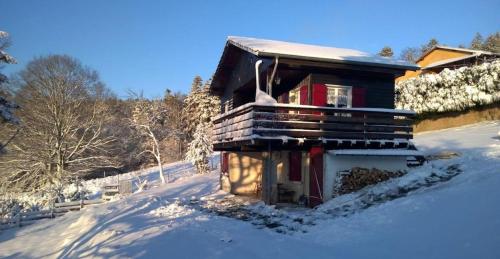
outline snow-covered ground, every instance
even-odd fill
[[[430,154],[445,150],[457,152],[462,155],[452,159],[432,161],[422,167],[413,169],[405,176],[331,201],[313,210],[287,212],[259,204],[247,206],[251,210],[274,217],[286,225],[287,221],[296,222],[298,214],[306,224],[297,224],[298,231],[279,231],[272,227],[263,227],[251,220],[247,221],[221,216],[204,209],[201,204],[232,197],[218,190],[218,173],[179,178],[172,183],[129,196],[120,200],[74,212],[53,220],[45,220],[31,226],[6,230],[0,234],[0,257],[98,257],[193,258],[500,258],[500,158],[500,139],[497,133],[500,128],[500,122],[489,122],[464,127],[420,134],[416,136],[415,142],[425,153]],[[362,201],[364,196],[397,187],[413,186],[423,179],[427,180],[447,170],[443,168],[457,168],[459,173],[440,181],[413,189],[401,197],[387,200],[365,208],[359,208],[343,215],[329,213],[344,204],[356,205],[351,201]]]

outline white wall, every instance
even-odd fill
[[[299,197],[307,192],[308,192],[308,176],[308,163],[307,159],[308,157],[306,152],[302,152],[302,164],[301,172],[302,174],[301,181],[289,181],[289,151],[273,151],[273,167],[276,173],[276,177],[273,186],[276,190],[273,191],[273,197],[277,200],[277,183],[283,184],[284,188],[295,191],[295,194],[293,200],[298,201]]]
[[[406,170],[407,166],[406,157],[404,156],[337,156],[331,153],[331,151],[326,151],[324,155],[324,161],[325,165],[324,172],[323,193],[324,201],[331,199],[335,182],[336,176],[339,171],[349,170],[355,167],[360,167],[369,169],[374,168],[391,171]]]

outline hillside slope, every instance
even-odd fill
[[[241,220],[219,216],[190,205],[195,201],[208,201],[229,195],[218,191],[218,174],[197,175],[180,179],[170,184],[132,195],[120,200],[74,212],[53,220],[46,220],[31,226],[4,231],[0,235],[0,257],[60,257],[64,258],[87,257],[208,258],[500,258],[500,205],[500,140],[497,134],[500,122],[491,122],[417,135],[415,142],[425,152],[429,154],[442,150],[451,150],[461,153],[460,157],[447,160],[432,161],[424,167],[411,170],[409,176],[443,166],[458,165],[462,172],[448,181],[415,190],[402,197],[379,204],[343,217],[314,217],[321,211],[336,205],[334,200],[313,211],[303,212],[303,218],[313,220],[312,224],[303,226],[301,231],[282,233]],[[276,210],[271,207],[258,205],[273,214]]]

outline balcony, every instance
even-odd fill
[[[216,151],[227,150],[260,150],[264,147],[272,145],[273,150],[280,149],[285,150],[306,149],[312,146],[322,145],[329,149],[342,148],[404,148],[409,146],[409,140],[413,138],[412,126],[415,113],[411,111],[373,108],[337,108],[303,105],[281,104],[265,105],[254,103],[249,103],[213,118],[214,126],[213,144]]]

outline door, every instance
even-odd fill
[[[289,181],[296,181],[300,182],[302,179],[302,152],[300,151],[290,151],[289,156]]]
[[[313,147],[310,149],[310,153],[309,184],[309,207],[315,207],[323,202],[323,169],[324,171],[323,158],[324,152],[322,147]]]

